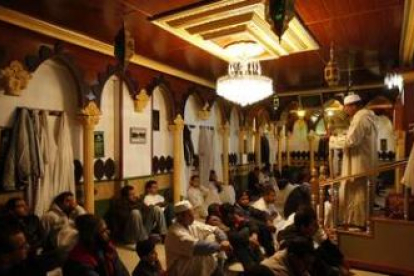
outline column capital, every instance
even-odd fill
[[[134,97],[134,108],[135,112],[142,112],[146,106],[150,99],[146,90],[145,89],[141,89],[139,93]]]
[[[198,116],[200,120],[208,120],[210,116],[210,111],[208,102],[207,102],[202,109],[198,111]]]
[[[101,112],[100,110],[94,101],[90,101],[87,106],[84,107],[80,112],[79,117],[82,123],[86,126],[93,126],[99,123]]]
[[[174,120],[173,123],[175,124],[171,124],[170,123],[169,128],[170,131],[177,130],[179,131],[180,130],[182,131],[184,128],[184,121],[181,115],[179,113]]]
[[[220,126],[219,129],[220,133],[224,135],[225,134],[227,134],[228,136],[230,129],[230,127],[228,122],[226,122],[226,123]]]
[[[312,133],[308,134],[307,137],[308,141],[311,141],[315,140],[315,135]]]

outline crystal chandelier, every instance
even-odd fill
[[[259,61],[253,61],[243,60],[245,61],[230,62],[228,69],[228,75],[220,77],[217,81],[217,94],[228,100],[241,105],[244,106],[257,102],[270,96],[273,92],[273,83],[272,79],[262,75]]]

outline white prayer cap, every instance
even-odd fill
[[[344,98],[344,105],[347,105],[355,103],[361,101],[361,97],[360,99],[359,95],[356,94],[352,94],[347,96]]]
[[[174,206],[174,210],[175,214],[183,212],[189,210],[193,208],[192,204],[187,200],[177,202]]]

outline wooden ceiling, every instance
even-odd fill
[[[352,72],[352,82],[358,84],[382,79],[385,71],[398,66],[399,48],[404,9],[404,0],[296,0],[295,7],[298,15],[320,45],[320,50],[295,54],[274,60],[262,62],[264,73],[274,78],[280,91],[326,86],[323,77],[323,69],[329,58],[329,47],[331,42],[335,43],[336,55],[342,74],[342,85],[347,83],[348,67]],[[226,73],[227,64],[223,61],[155,26],[147,19],[153,16],[189,5],[208,1],[182,0],[102,0],[89,1],[79,0],[9,0],[2,1],[0,5],[16,10],[63,27],[79,32],[111,44],[124,19],[127,27],[135,37],[136,52],[147,57],[214,82],[220,76]]]

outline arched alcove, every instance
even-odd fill
[[[8,96],[3,94],[0,95],[1,108],[0,117],[0,126],[5,127],[11,127],[14,119],[14,112],[17,107],[26,107],[36,109],[55,110],[64,111],[68,118],[73,150],[75,159],[82,160],[82,128],[77,118],[79,110],[78,105],[78,97],[75,83],[71,73],[63,64],[53,60],[47,60],[40,65],[34,73],[32,73],[32,78],[29,83],[27,88],[22,92],[21,96],[17,97]],[[56,116],[49,116],[49,125],[54,126],[57,118]],[[57,130],[55,127],[55,135]]]
[[[18,98],[2,94],[0,96],[0,124],[1,128],[9,128],[13,126],[17,108],[24,107],[35,110],[44,110],[46,115],[48,130],[44,124],[41,131],[47,131],[45,140],[47,144],[43,144],[39,149],[39,153],[46,162],[42,162],[43,174],[41,181],[42,188],[35,193],[35,190],[31,190],[32,186],[28,187],[29,199],[29,205],[38,215],[42,215],[49,207],[52,200],[56,195],[64,190],[70,190],[74,192],[75,181],[80,179],[72,178],[74,171],[73,163],[74,159],[81,161],[83,160],[82,126],[78,120],[78,111],[79,113],[77,86],[76,81],[70,71],[65,64],[53,59],[49,59],[42,62],[33,73],[27,87]],[[63,129],[60,128],[64,115],[67,119],[67,123]],[[63,114],[59,112],[50,112],[53,111],[63,111]],[[64,181],[58,177],[65,177]],[[54,173],[59,170],[59,174]],[[42,117],[38,119],[41,121]]]
[[[101,95],[101,104],[100,106],[101,114],[99,122],[95,128],[95,148],[100,148],[97,152],[96,149],[94,159],[100,159],[104,161],[111,159],[115,162],[115,178],[120,178],[120,161],[121,155],[120,132],[120,80],[117,76],[113,75],[105,82]],[[103,139],[103,143],[98,140]],[[103,145],[103,149],[100,145],[99,144]]]
[[[173,142],[172,133],[168,130],[169,123],[171,119],[169,109],[169,105],[161,86],[157,86],[153,91],[152,95],[153,105],[153,118],[152,116],[153,126],[152,128],[153,132],[153,141],[155,142],[153,145],[153,156],[162,157],[173,156]]]

